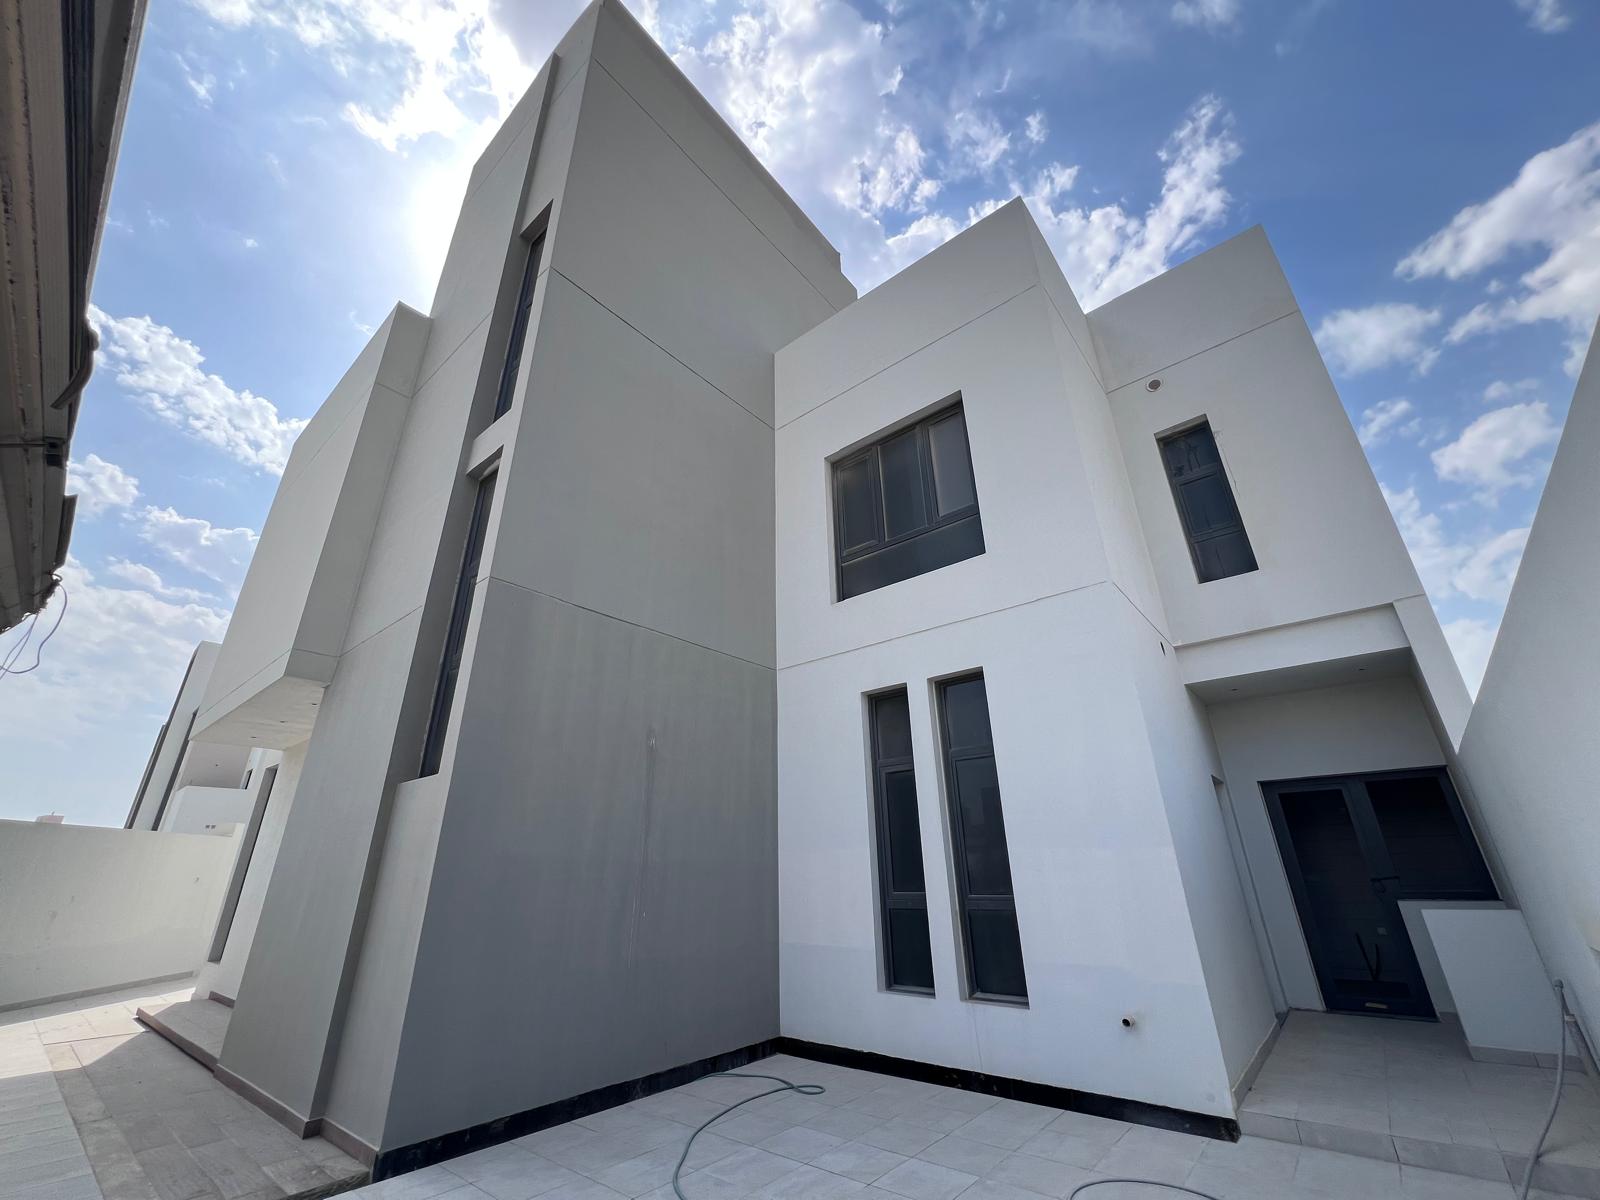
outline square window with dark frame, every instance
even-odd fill
[[[901,689],[869,697],[870,712],[877,870],[886,987],[890,989],[934,994],[930,939],[907,692]]]
[[[1199,582],[1204,583],[1251,572],[1259,569],[1208,421],[1203,420],[1157,441]]]
[[[975,998],[1027,1003],[1027,988],[989,715],[984,676],[977,674],[941,682],[938,686],[941,731],[958,907],[970,994]]]
[[[959,402],[835,461],[833,468],[835,542],[839,600],[847,599],[984,553],[985,548],[963,410]]]

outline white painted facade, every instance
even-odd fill
[[[205,640],[196,646],[166,721],[158,731],[150,757],[131,806],[124,828],[176,832],[212,832],[242,820],[247,809],[243,791],[249,748],[197,737],[196,720],[223,646]]]
[[[1228,1119],[1287,1008],[1325,1004],[1261,785],[1310,777],[1453,766],[1469,700],[1419,581],[1265,234],[1255,228],[1085,315],[1023,204],[1012,202],[859,300],[830,245],[615,0],[596,0],[558,48],[475,167],[430,314],[396,308],[297,443],[194,722],[197,735],[251,752],[245,840],[199,984],[236,1002],[217,1073],[285,1123],[379,1160],[531,1110],[785,1036]],[[985,543],[978,555],[841,601],[836,587],[832,463],[960,397]],[[974,998],[963,956],[937,684],[973,670],[984,673],[1028,991],[1026,1005]],[[935,982],[930,996],[886,987],[876,867],[869,696],[906,688]],[[1157,439],[1208,419],[1258,565],[1246,574],[1199,583]],[[505,363],[531,245],[524,348]],[[479,552],[469,556],[471,513],[492,478]],[[429,729],[440,729],[436,772],[424,768]],[[455,611],[459,669],[443,671]]]
[[[0,990],[0,1011],[133,984],[188,975],[204,953],[236,846],[234,838],[50,823],[0,821]]]
[[[1430,611],[1399,613],[1423,589],[1266,238],[1254,229],[1084,316],[1023,205],[1013,202],[778,353],[777,431],[780,863],[785,1034],[1224,1115],[1283,1009],[1323,1005],[1258,783],[1446,763],[1436,710],[1459,722],[1466,695]],[[835,599],[828,461],[960,395],[987,545],[981,556],[841,602]],[[1029,988],[1026,1011],[966,1000],[950,891],[953,866],[931,684],[980,667],[986,678]],[[910,996],[884,989],[873,863],[870,753],[862,737],[866,695],[901,685],[910,693],[937,995]],[[1158,435],[1209,418],[1260,569],[1199,584],[1157,448]]]
[[[1486,672],[1460,750],[1459,760],[1511,882],[1548,976],[1564,980],[1568,1000],[1586,1034],[1591,1052],[1600,1044],[1600,775],[1600,526],[1600,474],[1595,471],[1600,441],[1600,340],[1592,339]]]

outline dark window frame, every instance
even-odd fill
[[[1259,571],[1259,565],[1213,429],[1207,416],[1202,416],[1155,438],[1162,469],[1168,482],[1178,519],[1198,582],[1203,584]],[[1234,521],[1227,525],[1198,532],[1191,528],[1189,513],[1182,494],[1179,477],[1174,474],[1167,453],[1170,444],[1193,436],[1203,430],[1214,453],[1215,463],[1183,476],[1184,483],[1211,478],[1219,478],[1234,515]],[[1205,567],[1200,551],[1201,544],[1233,537],[1240,539],[1249,561],[1249,567],[1223,574],[1210,574]]]
[[[497,385],[492,420],[496,420],[510,411],[520,371],[531,315],[532,299],[541,262],[545,235],[542,230],[528,242],[503,358]]]
[[[832,497],[836,596],[841,601],[980,555],[987,549],[982,535],[981,508],[971,456],[971,443],[962,400],[958,397],[954,402],[942,405],[924,416],[875,436],[869,443],[830,461],[830,488]],[[977,548],[947,562],[867,588],[851,592],[845,573],[851,565],[965,522],[973,523]],[[921,526],[891,537],[887,535],[886,497],[883,484],[882,453],[885,446],[911,433],[917,437],[923,508],[929,519]],[[967,449],[966,464],[973,502],[940,514],[930,432],[933,426],[955,417],[960,418]],[[875,539],[847,546],[845,524],[846,508],[843,484],[844,470],[866,461],[875,499]]]
[[[441,766],[444,742],[449,728],[456,684],[465,649],[467,626],[476,589],[497,482],[497,472],[490,472],[477,481],[461,562],[453,592],[448,627],[438,669],[418,778],[437,774]]]
[[[878,716],[879,704],[897,699],[905,702],[909,718],[909,694],[905,686],[873,693],[867,697],[869,745],[873,778],[873,803],[879,915],[884,983],[886,990],[931,997],[937,993],[932,970],[931,930],[928,926],[928,905],[926,887],[926,863],[920,840],[920,810],[917,823],[917,850],[925,887],[921,893],[895,890],[891,854],[892,842],[887,782],[894,775],[909,775],[915,792],[915,769],[912,755],[891,756],[884,753]],[[889,912],[893,909],[922,911],[928,933],[929,985],[896,981],[894,941]]]
[[[983,671],[977,670],[941,679],[936,684],[941,756],[943,765],[954,891],[965,977],[967,999],[1023,1007],[1028,1007],[1025,960],[1020,953],[1020,933],[1014,887],[1009,868],[1009,837],[1004,828],[1003,805],[1000,810],[1002,838],[1006,841],[1008,882],[1013,886],[1009,895],[990,894],[974,895],[969,892],[966,847],[960,798],[958,763],[970,760],[995,760],[992,729],[988,742],[956,744],[951,736],[947,695],[950,688],[981,679],[985,686],[985,707],[987,711],[987,680]],[[1020,966],[1023,973],[1023,993],[1016,995],[981,991],[977,985],[978,974],[973,952],[973,938],[968,915],[975,911],[1008,912],[1017,928]]]

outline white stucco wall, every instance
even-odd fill
[[[780,940],[783,1032],[787,1035],[1230,1116],[1231,1089],[1275,1021],[1214,791],[1208,729],[1177,675],[1135,509],[1115,428],[1077,306],[1021,204],[1005,207],[779,353],[777,403]],[[963,403],[986,544],[985,554],[842,602],[835,601],[829,459],[959,395]],[[976,667],[985,671],[1029,993],[1027,1009],[964,999],[958,972],[959,946],[931,680]],[[936,996],[907,995],[882,989],[864,694],[903,683],[910,693]]]
[[[238,842],[233,838],[68,825],[0,821],[0,1009],[191,972],[203,955]]]
[[[204,961],[209,945],[202,950],[195,990],[202,996],[214,991],[232,999],[238,995],[239,982],[253,945],[262,904],[274,870],[284,830],[292,808],[305,753],[305,743],[283,752],[271,751],[258,752],[248,796],[252,806],[270,768],[276,766],[277,771],[249,862],[244,864],[245,874],[222,957],[214,962]]]
[[[1138,619],[1112,587],[1095,586],[785,669],[779,675],[780,1010],[784,1035],[1231,1116],[1228,1077],[1138,694],[1126,668]],[[965,1000],[960,989],[948,829],[931,680],[978,667],[985,673],[1029,996],[1027,1009]],[[863,694],[903,684],[909,692],[936,993],[932,998],[882,990],[873,861],[874,831]],[[1137,1020],[1132,1032],[1119,1025],[1124,1014]]]
[[[194,733],[203,739],[248,747],[284,747],[305,739],[315,721],[317,697],[332,677],[346,637],[395,452],[411,403],[419,361],[428,338],[429,319],[402,304],[396,306],[295,441],[195,721]]]
[[[197,644],[174,699],[167,721],[157,732],[145,773],[138,784],[126,826],[133,829],[155,828],[158,815],[164,819],[163,800],[185,781],[179,775],[191,745],[188,740],[197,711],[203,701],[210,677],[221,650],[220,643],[203,641]]]
[[[163,832],[209,834],[226,833],[248,820],[250,813],[249,791],[243,788],[188,785],[175,790],[162,824]]]
[[[1107,372],[1113,412],[1173,637],[1183,645],[1389,603],[1424,590],[1332,382],[1263,232],[1256,227],[1089,313],[1088,320]],[[1157,436],[1203,416],[1209,420],[1259,566],[1255,572],[1201,584],[1197,579],[1157,446]],[[1161,379],[1159,391],[1146,390],[1150,377]]]
[[[1549,976],[1563,978],[1593,1046],[1600,1032],[1600,738],[1600,494],[1600,353],[1591,345],[1490,660],[1461,746],[1460,760],[1481,817],[1491,833]]]

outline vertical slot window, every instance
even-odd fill
[[[939,687],[941,722],[958,901],[971,994],[977,998],[1026,1003],[1027,989],[984,677],[975,675],[944,682]]]
[[[908,698],[905,689],[872,697],[870,703],[878,880],[886,984],[890,989],[932,994],[934,990],[927,905],[911,741]]]
[[[490,474],[479,482],[474,500],[460,572],[455,587],[444,649],[434,695],[424,747],[420,776],[435,775],[439,769],[457,680],[464,652],[467,627],[475,591],[497,476]]]
[[[493,416],[497,419],[508,412],[512,404],[519,373],[530,318],[534,288],[539,269],[544,239],[542,233],[528,247],[512,320],[507,339],[505,355],[500,375]]]
[[[1255,571],[1257,563],[1208,422],[1203,422],[1159,440],[1161,454],[1199,581],[1203,583]]]

